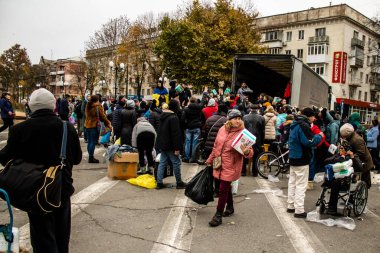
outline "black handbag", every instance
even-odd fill
[[[23,211],[37,213],[48,213],[53,211],[61,206],[62,173],[62,170],[65,165],[67,140],[67,122],[63,121],[63,132],[60,156],[61,164],[56,166],[50,166],[42,165],[26,162],[22,159],[18,159],[10,160],[2,170],[0,170],[0,187],[8,193],[11,205]]]

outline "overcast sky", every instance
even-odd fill
[[[0,53],[17,43],[26,48],[32,63],[38,63],[40,57],[43,56],[48,59],[55,59],[79,56],[84,51],[85,43],[101,26],[111,19],[125,14],[132,20],[140,15],[150,12],[158,13],[175,11],[185,0],[63,0],[0,0]],[[342,0],[338,1],[320,0],[252,0],[261,16],[266,16],[302,10],[312,7],[322,7],[331,4],[338,4],[345,3],[368,17],[373,17],[380,12],[380,0]],[[235,0],[239,3],[244,0]]]

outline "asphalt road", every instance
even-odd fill
[[[360,219],[353,217],[356,227],[353,231],[344,228],[332,227],[295,218],[286,212],[286,197],[267,193],[255,193],[254,190],[282,190],[285,196],[287,192],[287,176],[280,177],[280,182],[273,183],[263,179],[250,177],[241,177],[238,194],[234,196],[235,206],[235,213],[232,217],[224,218],[221,226],[214,228],[209,227],[208,223],[215,212],[216,201],[203,206],[194,203],[184,196],[184,190],[178,190],[169,186],[175,184],[175,179],[171,177],[163,180],[170,188],[160,190],[140,188],[123,181],[112,181],[107,178],[107,163],[89,164],[87,160],[85,143],[81,140],[84,155],[83,162],[72,170],[76,191],[73,197],[73,210],[72,229],[70,246],[71,252],[303,252],[380,252],[380,185],[373,185],[369,192],[368,208]],[[14,209],[14,225],[27,234],[28,220],[26,214]],[[315,189],[307,192],[305,205],[308,212],[315,209],[315,203],[320,192],[320,186]],[[195,164],[182,164],[182,178],[187,182],[201,167]],[[7,211],[4,202],[0,202],[1,223],[7,222]],[[8,133],[3,131],[0,135],[0,148],[4,147]],[[105,148],[97,147],[96,157],[101,158]],[[27,236],[22,238],[22,245],[28,245]],[[321,218],[336,218],[325,216]]]

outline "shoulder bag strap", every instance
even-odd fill
[[[63,132],[61,148],[60,154],[61,164],[63,165],[66,158],[67,141],[67,121],[63,121]]]

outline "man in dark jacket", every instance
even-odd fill
[[[185,130],[185,149],[183,162],[190,162],[192,152],[194,148],[198,143],[201,132],[201,113],[203,106],[197,103],[196,97],[190,97],[190,103],[187,108],[184,109],[181,120]]]
[[[30,98],[29,106],[32,112],[31,118],[16,125],[10,129],[7,144],[0,152],[0,162],[4,165],[11,159],[15,159],[20,158],[27,162],[49,166],[59,165],[62,161],[59,159],[61,146],[63,130],[63,124],[53,111],[55,107],[55,99],[52,93],[45,89],[41,88],[33,92]],[[67,138],[66,162],[62,172],[62,193],[61,206],[51,213],[44,214],[34,213],[28,213],[30,224],[31,243],[33,248],[33,252],[69,252],[69,245],[71,222],[71,208],[70,197],[74,192],[72,173],[72,166],[80,163],[82,158],[82,153],[77,133],[73,125],[67,124],[68,131]]]
[[[116,140],[121,137],[121,127],[122,129],[121,120],[121,113],[125,105],[126,99],[123,97],[121,97],[117,103],[113,112],[112,113],[112,126],[114,134],[114,139]]]
[[[68,121],[69,115],[69,104],[67,98],[70,95],[65,95],[65,97],[61,99],[58,113],[60,118],[65,121]]]
[[[265,134],[265,118],[261,115],[259,114],[260,106],[259,104],[251,104],[250,107],[251,110],[249,114],[243,116],[243,121],[246,129],[254,135],[255,135],[256,139],[256,143],[253,145],[254,153],[252,160],[252,176],[257,177],[258,173],[256,165],[256,160],[259,153],[261,152],[264,140]],[[244,175],[246,172],[246,167],[248,160],[249,159],[244,159],[243,161],[243,165],[242,174]]]
[[[158,134],[157,141],[157,145],[161,152],[160,162],[158,167],[157,178],[157,185],[156,189],[160,189],[164,188],[163,180],[164,172],[167,167],[169,159],[173,165],[173,169],[176,180],[176,188],[181,189],[185,188],[186,184],[182,181],[181,176],[181,161],[179,157],[182,145],[179,120],[176,114],[172,111],[173,107],[177,107],[177,101],[171,100],[169,103],[169,109],[164,109],[160,117],[160,121]]]
[[[315,119],[315,114],[313,109],[309,108],[303,108],[301,115],[297,116],[291,125],[289,139],[289,154],[290,170],[288,186],[288,206],[287,213],[295,213],[293,217],[300,218],[306,218],[307,215],[304,209],[304,202],[306,190],[308,182],[309,170],[309,165],[311,160],[312,154],[311,148],[317,146],[321,141],[324,135],[321,131],[320,134],[314,135],[311,130],[311,124]]]
[[[4,93],[0,101],[1,117],[3,121],[3,125],[0,129],[0,132],[4,131],[5,129],[9,127],[9,128],[13,126],[14,122],[13,122],[15,114],[13,110],[12,104],[10,101],[10,97],[11,97],[9,93]]]

